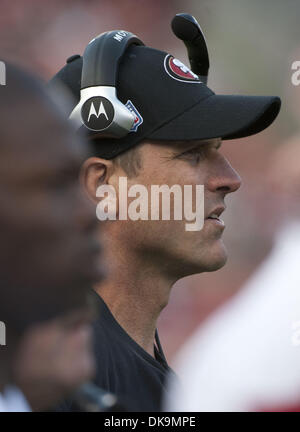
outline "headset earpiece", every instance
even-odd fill
[[[83,56],[83,65],[81,81],[81,96],[79,102],[70,115],[70,119],[75,120],[78,128],[84,126],[90,130],[93,136],[98,136],[120,138],[128,134],[132,127],[134,122],[134,116],[126,106],[117,98],[116,89],[116,82],[119,64],[122,57],[129,46],[133,44],[138,45],[144,45],[143,42],[130,32],[120,30],[118,31],[112,31],[101,34],[89,42],[85,50]]]

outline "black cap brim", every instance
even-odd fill
[[[195,140],[208,139],[220,137],[223,139],[232,139],[241,138],[259,133],[270,125],[276,118],[280,110],[281,102],[279,97],[231,95],[217,95],[213,94],[193,106],[180,114],[147,136],[147,138],[155,140]]]

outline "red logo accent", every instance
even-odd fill
[[[181,81],[190,82],[201,82],[198,76],[194,73],[185,65],[179,60],[170,55],[168,55],[165,59],[165,66],[166,70],[171,77],[177,79]]]

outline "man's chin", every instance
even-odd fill
[[[213,262],[207,265],[207,269],[205,271],[207,272],[211,272],[216,271],[220,269],[226,264],[227,260],[227,256],[223,256],[221,259],[221,257]]]
[[[187,263],[184,269],[183,274],[179,277],[181,278],[197,274],[216,271],[222,268],[226,263],[227,259],[227,255],[224,250],[224,253],[212,256],[208,256],[203,259],[203,257],[198,261],[191,261]]]
[[[223,243],[222,244],[218,249],[219,250],[211,251],[204,259],[200,260],[202,261],[199,266],[200,267],[201,267],[203,272],[212,272],[221,269],[226,263],[228,258],[226,249]]]

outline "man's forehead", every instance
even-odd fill
[[[222,139],[220,138],[212,138],[214,139],[193,140],[171,141],[167,143],[166,142],[162,142],[163,144],[170,152],[175,153],[187,151],[194,149],[213,146],[217,148],[221,147]]]
[[[221,143],[222,139],[220,138],[213,138],[211,139],[194,140],[176,141],[174,143],[175,147],[184,148],[190,148],[197,147],[205,145],[215,145]],[[172,144],[173,146],[173,141]]]

